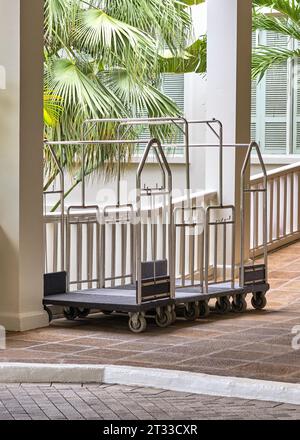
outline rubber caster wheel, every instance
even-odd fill
[[[240,296],[236,297],[235,301],[232,302],[232,311],[236,313],[242,313],[246,311],[247,309],[247,303],[244,297]]]
[[[128,326],[129,324],[129,329],[134,333],[141,333],[145,331],[146,330],[147,324],[146,320],[144,316],[140,314],[132,314],[134,315],[130,316]]]
[[[162,309],[158,310],[157,311],[155,318],[156,325],[161,328],[165,328],[172,324],[174,316],[173,312],[169,310],[166,308],[160,308]]]
[[[63,312],[64,316],[67,320],[74,321],[78,316],[78,310],[76,308],[72,307],[67,307],[69,308],[65,308]]]
[[[87,317],[90,313],[90,309],[84,308],[82,309],[77,309],[77,313],[79,318],[83,318]]]
[[[44,306],[44,310],[46,311],[48,315],[49,322],[50,324],[53,319],[53,315],[52,312],[50,308],[46,306]]]
[[[267,303],[266,295],[264,293],[260,292],[258,292],[252,297],[251,302],[252,305],[254,309],[261,310],[262,310],[266,307]]]
[[[194,321],[198,319],[199,317],[199,307],[197,303],[189,303],[185,306],[184,311],[184,318],[189,321]]]
[[[231,311],[231,306],[229,298],[225,297],[223,297],[219,299],[220,300],[216,302],[216,308],[217,312],[221,314],[225,314]]]
[[[207,301],[201,301],[199,304],[199,317],[202,318],[206,318],[210,313],[210,311],[209,306]]]

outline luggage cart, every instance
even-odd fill
[[[136,211],[130,210],[134,215],[135,223],[134,227],[135,231],[133,240],[136,259],[131,277],[134,284],[124,288],[112,286],[109,288],[105,287],[105,267],[102,262],[97,263],[97,275],[95,279],[90,279],[91,273],[87,280],[78,279],[74,281],[70,281],[70,254],[67,255],[67,277],[54,292],[46,288],[44,294],[44,306],[58,305],[65,307],[65,318],[70,319],[87,316],[92,308],[109,313],[115,311],[129,313],[129,327],[132,332],[139,333],[145,331],[147,325],[145,315],[148,310],[156,310],[156,321],[162,328],[172,323],[173,317],[172,313],[173,295],[174,289],[173,284],[174,280],[172,258],[172,235],[173,231],[171,210],[172,204],[172,174],[159,140],[153,139],[148,142],[137,172]],[[142,247],[141,238],[141,198],[148,195],[163,194],[168,197],[168,208],[170,221],[167,228],[170,245],[170,254],[168,259],[161,261],[142,261],[141,251]],[[79,213],[94,210],[99,220],[101,214],[98,206],[88,206],[85,202],[85,146],[89,145],[132,144],[142,141],[123,140],[89,141],[81,141],[47,142],[46,145],[82,145],[82,205],[69,207],[67,211],[66,227],[67,249],[70,249],[71,229],[72,224],[83,224],[85,220],[81,220],[75,217]],[[164,176],[163,185],[159,188],[142,188],[142,173],[149,154],[153,149],[155,157],[160,159],[159,163]],[[84,290],[70,291],[69,286],[74,283],[81,285],[93,282],[97,283],[97,288],[89,288]],[[117,215],[115,220],[119,221],[122,208],[120,204],[117,208]],[[112,207],[106,207],[104,214],[105,219]],[[67,283],[68,288],[64,288]]]
[[[241,253],[240,282],[236,283],[235,244],[236,208],[232,205],[223,205],[223,127],[220,121],[214,120],[212,121],[190,121],[189,124],[206,123],[218,139],[219,157],[219,205],[207,207],[205,215],[204,240],[200,239],[199,251],[200,271],[200,282],[197,287],[192,279],[190,285],[181,286],[176,292],[175,299],[176,304],[183,303],[185,308],[184,315],[186,319],[194,320],[199,316],[204,317],[208,316],[210,310],[208,304],[209,300],[216,299],[215,310],[222,314],[232,311],[238,314],[247,310],[246,294],[252,293],[252,306],[256,309],[263,309],[266,305],[266,294],[270,287],[267,281],[267,174],[258,144],[253,141],[250,145],[242,144],[228,146],[240,148],[248,147],[245,160],[241,172],[241,197],[240,201],[241,217],[241,238],[245,232],[245,198],[247,194],[252,194],[254,198],[262,194],[263,218],[263,246],[264,264],[255,264],[255,256],[253,255],[252,263],[244,263],[244,240],[241,239]],[[246,175],[250,162],[252,150],[256,150],[264,177],[264,182],[261,189],[252,189],[247,187]],[[179,224],[175,221],[175,226],[186,230],[197,226],[196,222],[190,224],[186,222]],[[221,268],[219,264],[218,254],[222,255]],[[203,254],[204,256],[204,276],[202,276],[203,265]],[[213,128],[214,124],[219,126],[218,131]],[[208,273],[212,262],[212,274]]]
[[[77,316],[85,316],[94,308],[110,313],[116,311],[130,313],[129,325],[132,331],[139,332],[145,330],[145,314],[154,310],[156,314],[156,321],[160,327],[169,325],[176,317],[174,307],[183,308],[185,318],[191,320],[207,316],[209,312],[208,301],[216,298],[216,308],[221,314],[230,311],[241,312],[246,309],[245,295],[253,293],[252,304],[257,308],[263,308],[265,304],[265,294],[269,288],[267,281],[266,240],[264,235],[265,265],[241,265],[239,286],[235,281],[235,244],[234,240],[235,220],[235,207],[223,205],[223,133],[222,124],[218,121],[187,121],[183,118],[145,118],[141,120],[119,120],[115,119],[93,120],[89,122],[116,122],[120,124],[154,124],[171,123],[177,125],[184,124],[187,180],[187,205],[174,211],[170,217],[169,228],[169,259],[164,258],[140,261],[136,268],[140,270],[140,283],[135,283],[136,277],[134,271],[135,255],[130,255],[133,262],[131,275],[106,278],[105,273],[105,263],[101,262],[98,276],[93,280],[90,275],[87,280],[75,280],[77,284],[97,282],[97,290],[101,290],[101,296],[116,294],[134,300],[129,305],[120,300],[118,304],[104,302],[102,304],[77,302],[67,303],[72,313],[66,318],[73,319]],[[191,206],[189,176],[189,124],[207,124],[219,140],[219,172],[220,178],[219,187],[220,201],[219,205],[211,206],[204,212],[203,207]],[[194,231],[188,239],[193,243],[198,242],[197,254],[200,266],[199,276],[201,281],[196,284],[194,274],[187,283],[184,276],[184,261],[181,281],[175,278],[175,242],[177,229]],[[158,304],[152,301],[157,298],[150,298],[151,304],[143,301],[136,287],[143,286],[144,279],[168,283],[168,297]],[[150,149],[152,148],[163,175],[163,184],[160,189],[164,190],[166,182],[171,177],[170,170],[159,141],[154,140],[142,162],[146,160]],[[114,225],[119,224],[123,208],[131,212],[126,221],[132,216],[133,208],[120,204],[120,155],[119,158],[117,206],[106,207],[104,218],[108,219],[110,210],[115,210],[115,217],[101,225],[102,229],[110,222]],[[117,139],[108,141],[90,141],[68,142],[66,144],[88,145],[93,143],[101,145],[114,144],[118,145],[125,144],[144,143],[142,140]],[[244,196],[251,191],[245,187],[245,175],[253,147],[251,143],[242,171],[241,214],[242,220],[244,213]],[[139,229],[133,228],[133,241],[141,245],[133,247],[141,251],[142,243],[142,225]],[[140,193],[151,198],[159,188],[140,188]],[[261,155],[259,156],[265,176],[264,197],[267,196],[266,176]],[[220,269],[217,255],[222,247],[223,262]],[[103,239],[101,257],[105,261],[105,239]],[[75,292],[77,300],[79,294],[83,294],[82,289]],[[83,200],[85,196],[85,183],[83,178]],[[115,287],[118,278],[122,286]],[[265,225],[267,212],[264,208],[264,219]],[[193,249],[191,262],[196,257]],[[219,130],[214,129],[213,124],[218,124]],[[67,294],[70,301],[73,292]],[[173,204],[170,196],[169,209]],[[95,289],[90,289],[88,293],[93,294]],[[249,272],[256,273],[250,278]],[[107,286],[106,282],[111,282],[112,286]],[[137,179],[138,187],[142,182]],[[137,196],[137,205],[141,202]],[[201,232],[194,234],[197,228]],[[100,237],[106,237],[102,231]],[[238,147],[247,145],[230,145]],[[226,264],[230,257],[230,265]],[[234,298],[231,305],[230,297]],[[83,202],[81,208],[86,208]],[[228,242],[231,255],[228,250]]]
[[[268,281],[268,263],[267,240],[267,214],[268,210],[267,203],[267,191],[268,185],[267,174],[259,146],[256,142],[252,142],[249,147],[246,156],[241,172],[241,200],[240,204],[241,214],[241,237],[243,237],[245,232],[245,201],[247,196],[253,196],[253,207],[259,202],[259,197],[262,197],[263,216],[262,229],[263,264],[256,264],[256,257],[253,251],[252,262],[245,262],[245,255],[244,242],[242,239],[240,251],[241,255],[240,280],[240,285],[243,289],[245,294],[252,293],[252,297],[251,302],[253,307],[258,310],[264,309],[267,304],[266,294],[270,287]],[[262,186],[258,189],[254,189],[248,186],[246,176],[251,160],[251,155],[254,150],[257,154],[260,166],[264,177]],[[254,233],[253,235],[253,248],[254,250]]]
[[[59,179],[59,188],[51,190],[46,189],[43,193],[45,208],[45,215],[46,213],[46,200],[49,195],[60,195],[60,212],[58,221],[59,225],[58,230],[56,224],[54,227],[54,233],[57,237],[60,243],[60,261],[58,265],[58,259],[55,250],[53,257],[53,271],[48,273],[48,264],[47,257],[45,260],[44,291],[50,294],[54,294],[65,289],[66,289],[66,281],[67,273],[65,270],[65,202],[64,197],[65,187],[64,172],[54,148],[52,144],[45,144],[44,149],[48,149],[58,173]],[[47,305],[44,305],[44,309],[48,314],[50,323],[53,317],[52,310]],[[47,233],[45,228],[45,250],[47,247]]]
[[[265,305],[265,296],[259,292],[255,294],[258,288],[264,293],[269,289],[269,285],[263,277],[264,269],[261,265],[255,268],[256,275],[262,283],[257,283],[254,287],[249,274],[246,278],[247,286],[242,279],[240,283],[236,282],[235,245],[236,211],[235,206],[223,204],[223,147],[223,127],[221,122],[215,119],[209,120],[198,120],[188,121],[182,117],[164,117],[160,118],[116,119],[93,119],[85,121],[85,125],[110,122],[119,124],[118,129],[118,135],[122,126],[132,127],[138,125],[155,125],[172,124],[178,128],[184,135],[187,199],[181,208],[174,208],[174,244],[174,266],[176,262],[175,247],[177,235],[180,235],[181,258],[180,265],[181,279],[175,279],[175,304],[177,309],[183,309],[183,315],[188,320],[194,320],[200,317],[204,318],[208,316],[210,309],[208,304],[210,300],[215,299],[215,307],[216,311],[223,314],[232,311],[238,313],[246,311],[247,305],[245,297],[253,289],[252,304],[258,308],[258,302],[254,299],[263,297],[262,305]],[[219,147],[219,204],[215,206],[209,206],[205,212],[202,206],[192,206],[191,202],[190,169],[189,150],[191,146],[190,141],[190,125],[204,125],[208,127],[217,139],[217,145],[199,144],[193,145],[193,147]],[[190,280],[185,280],[185,255],[186,231],[188,231],[189,250]],[[196,282],[194,274],[194,263],[196,257],[198,260],[199,274],[199,282]],[[225,147],[250,148],[248,144],[230,144]],[[253,266],[249,266],[242,271],[249,273],[254,271]],[[244,167],[247,167],[251,153],[248,152]],[[262,167],[265,174],[263,158],[259,155]],[[263,211],[265,225],[267,220],[267,212]],[[266,259],[266,240],[263,244]],[[241,182],[245,182],[245,170]],[[265,183],[264,193],[266,197],[267,187]],[[244,204],[241,200],[242,211],[244,212]],[[173,310],[174,320],[177,314]],[[220,261],[219,253],[222,257]]]
[[[189,199],[187,206],[181,208],[181,218],[174,221],[175,227],[180,231],[184,247],[186,230],[188,231],[193,264],[196,251],[198,256],[199,282],[195,282],[194,275],[186,283],[185,276],[185,261],[180,262],[181,268],[181,280],[177,281],[175,300],[177,308],[184,308],[184,317],[188,320],[195,320],[200,317],[206,318],[210,311],[208,303],[212,299],[216,299],[216,309],[221,313],[225,313],[231,310],[230,297],[241,298],[242,291],[240,287],[235,286],[235,239],[234,235],[235,219],[235,206],[223,204],[223,127],[220,121],[213,119],[204,121],[198,120],[188,122],[188,126],[192,124],[200,124],[206,126],[214,135],[217,139],[219,151],[219,204],[207,207],[205,211],[200,207],[192,207]],[[192,214],[189,219],[185,220],[185,213],[198,212],[198,219],[194,219]],[[218,256],[219,250],[222,250],[222,266],[220,275]],[[189,142],[187,142],[186,149],[190,148]],[[230,257],[229,271],[227,263]],[[173,213],[177,218],[177,210]],[[187,195],[191,193],[189,187]],[[186,172],[190,172],[187,167]]]

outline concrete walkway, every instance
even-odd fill
[[[300,418],[300,406],[268,402],[260,402],[249,400],[215,397],[173,392],[147,388],[142,388],[111,385],[73,385],[47,384],[43,385],[23,384],[0,385],[0,420],[87,420],[205,420],[209,419],[250,420],[294,420]]]
[[[246,313],[237,315],[233,313],[223,316],[212,313],[208,319],[190,323],[180,320],[167,329],[159,329],[149,318],[149,327],[146,333],[139,335],[132,334],[127,328],[127,317],[95,315],[86,319],[70,322],[63,319],[54,321],[50,327],[20,334],[9,333],[7,341],[7,350],[0,350],[0,361],[13,362],[108,364],[140,366],[182,370],[226,376],[232,376],[291,382],[300,382],[300,350],[296,351],[292,349],[293,327],[300,324],[300,242],[270,256],[270,281],[272,289],[268,296],[269,302],[266,311],[255,311],[250,307]]]

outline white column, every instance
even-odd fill
[[[42,307],[43,285],[43,233],[42,200],[43,167],[42,158],[43,130],[43,8],[44,4],[43,0],[0,0],[0,66],[5,69],[5,90],[0,90],[0,324],[5,326],[7,330],[21,331],[47,325],[47,316]]]
[[[251,107],[251,43],[252,21],[252,0],[207,0],[207,19],[208,41],[207,70],[207,117],[221,120],[224,127],[224,143],[249,143],[250,139]],[[240,172],[245,155],[245,149],[224,149],[224,203],[236,205],[237,211],[237,224],[239,224]],[[206,188],[218,188],[218,158],[217,151],[207,150],[206,157]],[[239,249],[239,227],[237,227],[236,240],[237,252]],[[244,239],[247,249],[249,245],[249,238],[247,235]]]

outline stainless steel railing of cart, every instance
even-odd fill
[[[176,206],[173,219],[174,227],[182,231],[179,241],[181,246],[176,246],[176,231],[174,235],[174,245],[180,255],[179,259],[174,256],[174,261],[179,261],[180,270],[173,270],[176,274],[180,273],[181,284],[183,287],[187,283],[192,285],[199,284],[200,288],[207,291],[210,284],[229,282],[234,288],[235,270],[235,206],[223,204],[223,168],[224,164],[223,153],[224,147],[246,148],[247,144],[223,144],[223,128],[221,122],[216,120],[204,121],[188,121],[183,118],[159,118],[119,119],[109,118],[103,120],[93,119],[85,122],[85,133],[88,124],[107,123],[118,123],[118,137],[121,137],[120,127],[147,124],[159,125],[166,124],[172,124],[179,128],[184,135],[185,143],[187,199],[182,202],[179,210]],[[97,248],[96,255],[100,255],[106,262],[102,271],[88,270],[86,278],[78,276],[75,280],[70,281],[70,285],[74,284],[78,287],[87,282],[90,288],[94,283],[104,286],[109,282],[112,287],[116,281],[124,284],[134,279],[133,262],[128,269],[128,255],[130,261],[134,262],[132,246],[134,233],[131,229],[129,241],[127,235],[126,228],[132,228],[129,224],[108,221],[104,227],[111,228],[112,251],[108,262],[104,256],[107,252],[102,243],[102,249]],[[219,148],[219,198],[218,203],[210,203],[206,208],[205,219],[195,221],[192,214],[198,210],[199,216],[203,205],[195,205],[195,199],[191,197],[190,178],[190,159],[189,150],[194,147]],[[189,128],[191,124],[204,124],[210,128],[218,140],[218,144],[191,144],[189,140]],[[157,256],[157,244],[159,232],[155,224],[151,222],[149,235],[149,225],[142,223],[142,233],[141,244],[144,259],[147,259],[148,247],[147,235],[151,237],[151,255],[154,260]],[[83,145],[82,152],[84,156],[84,146],[94,144],[102,145],[113,144],[117,145],[146,143],[145,140],[116,139],[103,141],[71,141],[66,144]],[[82,221],[72,222],[82,228],[86,224],[90,231],[90,236],[99,234],[97,219],[99,215],[98,207],[92,206],[91,210],[96,210],[95,217],[90,212],[83,222],[82,213],[78,214]],[[116,274],[116,256],[115,245],[118,240],[117,228],[120,223],[122,241],[120,263],[122,269],[120,274]],[[186,260],[185,256],[186,242],[185,230],[200,228],[202,224],[205,232],[189,234],[188,242],[189,246],[189,270],[186,271]],[[112,208],[117,209],[122,207],[120,201],[120,156],[119,154],[117,202]],[[67,269],[70,269],[70,257],[71,237],[67,237]],[[162,206],[155,206],[148,211],[147,217],[157,210],[161,213],[166,208]],[[71,206],[68,212],[68,218],[73,220],[76,213]],[[161,170],[162,163],[155,148],[154,153]],[[82,200],[85,200],[85,178],[82,187]],[[109,265],[111,275],[105,276],[105,269]],[[88,208],[84,202],[81,206],[88,213]],[[164,245],[162,257],[166,256],[166,245]],[[197,271],[193,270],[195,261],[197,259]],[[92,228],[91,223],[96,227],[96,232],[91,232]],[[184,220],[185,213],[190,217],[188,221]],[[81,272],[80,264],[78,263],[77,274]],[[245,205],[241,202],[243,213]],[[162,241],[166,242],[166,233]],[[180,213],[179,220],[175,219]],[[166,229],[163,224],[161,230]],[[62,145],[65,143],[59,142],[57,144]],[[240,251],[244,256],[244,250]],[[89,264],[90,269],[93,264]],[[78,250],[82,253],[82,249]]]
[[[104,146],[114,144],[128,144],[141,143],[141,140],[108,140],[104,141],[90,140],[83,140],[81,141],[61,141],[45,142],[45,146],[53,148],[55,146],[81,146],[82,156],[82,180],[83,184],[81,204],[75,205],[68,207],[66,218],[66,269],[68,276],[68,283],[69,287],[73,284],[81,285],[86,283],[90,286],[91,284],[96,283],[97,287],[104,287],[107,280],[114,282],[121,277],[105,278],[105,267],[103,267],[103,262],[105,265],[105,259],[101,260],[101,254],[104,255],[103,248],[104,238],[102,238],[99,230],[100,224],[101,214],[99,206],[95,205],[89,205],[86,203],[85,182],[86,173],[85,168],[85,147],[88,145]],[[141,226],[141,199],[143,196],[167,194],[168,200],[166,207],[170,210],[172,206],[172,174],[159,140],[153,139],[150,141],[142,141],[147,144],[137,172],[137,192],[135,218],[136,220],[136,232],[133,236],[134,248],[130,251],[136,255],[136,263],[132,257],[131,273],[122,278],[124,279],[130,277],[132,282],[135,278],[135,272],[137,275],[138,286],[137,293],[137,302],[140,303],[141,299],[141,276],[142,249]],[[96,251],[97,260],[95,277],[88,270],[87,279],[70,280],[71,262],[71,229],[73,225],[80,229],[85,225],[88,229],[92,224],[96,225],[97,242]],[[150,149],[153,149],[157,158],[159,158],[158,162],[164,175],[163,184],[160,188],[142,188],[142,182],[141,178]],[[172,245],[169,245],[169,253],[168,257],[169,265],[169,274],[172,285],[174,278],[172,257],[173,259],[173,252]],[[172,216],[169,215],[169,221],[167,225],[169,241],[172,244]],[[109,210],[113,207],[106,207],[104,211],[104,218],[106,218]],[[115,223],[121,223],[118,211]],[[90,213],[95,213],[92,223]],[[173,295],[174,289],[171,289],[170,295]],[[85,212],[89,215],[86,217],[83,215]],[[122,208],[120,203],[117,208]]]

